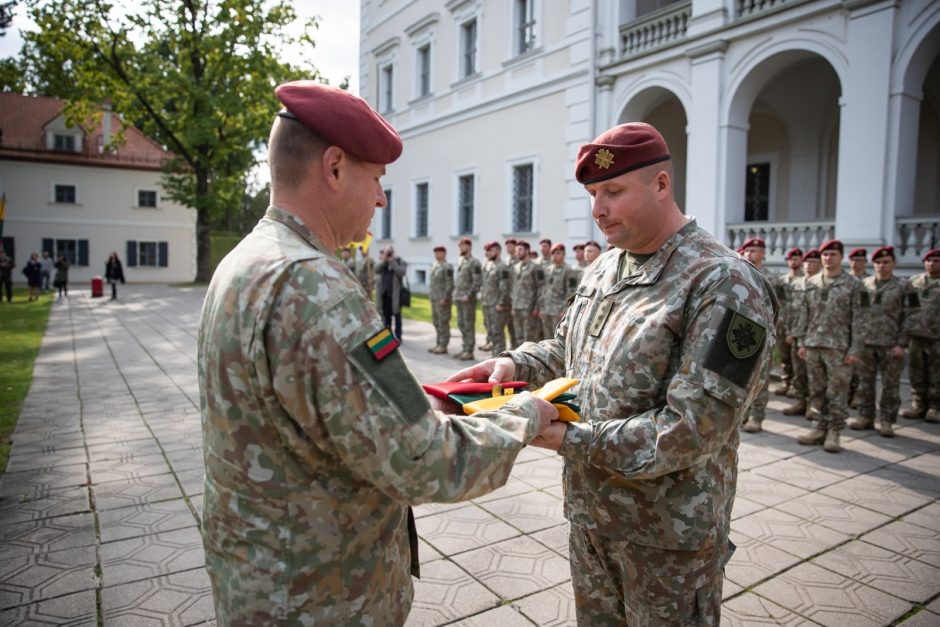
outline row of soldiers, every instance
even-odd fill
[[[805,445],[822,444],[827,452],[841,451],[839,434],[846,424],[854,430],[878,428],[881,436],[892,437],[900,405],[900,378],[907,355],[912,393],[912,407],[899,413],[904,417],[940,422],[940,249],[929,250],[923,257],[925,271],[906,280],[894,275],[896,261],[893,246],[881,246],[870,255],[875,271],[871,276],[866,270],[868,255],[864,247],[849,251],[851,273],[842,270],[843,244],[834,238],[805,253],[796,247],[786,253],[787,272],[773,277],[763,265],[765,243],[759,238],[749,239],[738,251],[773,280],[781,306],[776,329],[782,369],[782,382],[773,392],[797,398],[797,402],[782,411],[787,415],[807,415],[814,427],[797,438]],[[748,411],[744,431],[760,432],[768,398],[767,387]],[[851,394],[856,397],[859,416],[848,420]],[[881,394],[876,403],[876,382],[880,375]]]
[[[446,259],[447,249],[441,245],[434,248],[435,261],[430,270],[429,282],[433,321],[437,336],[436,344],[428,351],[437,354],[446,353],[450,337],[451,303],[456,304],[462,347],[457,359],[474,360],[476,305],[479,298],[483,313],[487,342],[479,348],[496,356],[507,349],[507,333],[511,349],[527,341],[536,341],[551,337],[580,281],[582,272],[602,251],[595,241],[574,245],[575,263],[569,266],[565,261],[566,247],[547,238],[539,242],[539,251],[533,251],[527,241],[510,238],[505,241],[506,255],[504,259],[501,244],[494,240],[484,244],[485,259],[482,263],[472,255],[472,240],[463,237],[458,243],[460,257],[455,269]]]

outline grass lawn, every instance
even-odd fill
[[[412,307],[402,308],[402,316],[409,319],[422,321],[432,323],[431,306],[428,296],[412,293]],[[482,309],[478,300],[475,329],[479,333],[485,334]],[[451,328],[457,328],[457,320],[456,307],[452,305],[452,314],[450,324]]]
[[[27,301],[27,288],[14,288],[13,303],[0,302],[0,474],[6,469],[11,443],[10,437],[18,419],[22,404],[31,383],[34,363],[44,334],[54,296],[51,291],[32,303]]]

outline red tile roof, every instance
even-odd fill
[[[117,114],[110,113],[112,133],[124,126],[124,143],[111,152],[103,153],[98,150],[102,135],[102,127],[100,123],[90,134],[86,134],[80,152],[72,152],[46,149],[46,126],[59,117],[65,105],[64,101],[50,97],[36,97],[6,92],[0,94],[0,159],[53,162],[100,167],[112,167],[145,170],[159,170],[162,163],[173,155],[133,126],[126,125]]]

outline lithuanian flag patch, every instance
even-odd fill
[[[376,361],[381,361],[396,350],[399,344],[390,330],[386,328],[365,341],[365,345]]]

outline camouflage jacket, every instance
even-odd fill
[[[470,417],[447,416],[433,411],[376,311],[344,265],[322,246],[307,227],[284,210],[272,206],[255,228],[217,267],[204,302],[198,340],[198,367],[206,475],[205,482],[203,537],[219,624],[317,624],[350,625],[403,624],[414,596],[409,570],[417,556],[409,547],[410,511],[407,505],[431,501],[451,502],[478,496],[505,484],[516,455],[538,432],[538,411],[532,399],[522,395],[508,410]]]
[[[610,537],[652,547],[687,550],[725,547],[736,486],[738,434],[745,410],[764,385],[775,344],[774,321],[777,305],[771,284],[759,272],[691,221],[673,236],[632,275],[619,279],[622,250],[606,251],[586,270],[576,296],[551,340],[525,344],[510,354],[516,365],[516,376],[537,386],[560,375],[581,380],[576,389],[582,421],[570,424],[559,453],[564,459],[565,509],[571,523]]]
[[[780,304],[780,312],[778,316],[778,332],[785,334],[788,328],[789,323],[796,314],[796,305],[799,298],[798,290],[803,279],[803,275],[792,276],[789,272],[784,272],[777,275],[773,282],[778,300]],[[786,337],[781,337],[779,341],[783,341]]]
[[[454,288],[454,271],[452,265],[445,261],[440,263],[436,262],[431,266],[429,282],[429,298],[434,302],[438,302],[444,300],[451,301]]]
[[[940,279],[930,279],[926,272],[913,276],[907,284],[904,293],[904,309],[903,340],[905,346],[910,336],[933,339],[940,339]]]
[[[537,307],[540,312],[553,316],[562,313],[565,309],[569,286],[568,281],[570,270],[566,264],[558,265],[552,264],[545,272],[545,279]]]
[[[864,323],[864,343],[871,346],[890,347],[906,345],[906,341],[902,344],[903,295],[905,281],[895,276],[883,282],[877,280],[875,276],[870,276],[862,281],[861,305],[860,310]]]
[[[482,280],[482,268],[479,260],[469,255],[465,256],[461,256],[457,266],[453,292],[454,300],[460,301],[467,297],[476,298],[480,289]]]
[[[532,311],[536,308],[539,297],[540,284],[544,281],[544,272],[541,265],[528,261],[517,263],[513,269],[512,282],[512,309]]]
[[[355,275],[361,286],[365,289],[367,293],[371,293],[374,287],[374,262],[372,258],[368,256],[362,256],[356,260],[355,271]]]
[[[864,318],[860,313],[862,288],[861,283],[850,274],[844,271],[834,278],[827,278],[823,270],[806,280],[795,332],[800,347],[827,348],[841,350],[847,355],[859,356],[863,347],[864,335]]]
[[[482,269],[481,304],[485,307],[503,306],[508,310],[511,305],[512,278],[510,269],[498,259],[486,259]]]

